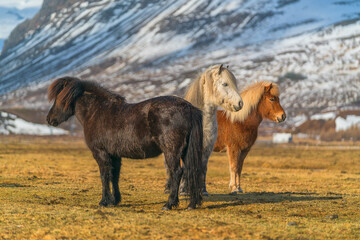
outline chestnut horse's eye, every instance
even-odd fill
[[[268,99],[271,101],[275,101],[275,99],[273,98]]]
[[[229,85],[226,83],[221,84],[225,87],[227,87]]]

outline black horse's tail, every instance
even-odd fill
[[[188,191],[190,195],[190,201],[189,208],[196,208],[196,205],[200,205],[202,200],[201,194],[203,174],[202,163],[203,137],[203,133],[202,114],[200,110],[194,108],[192,111],[192,128],[188,139],[187,146],[187,150],[184,158],[185,172],[185,176],[188,181]]]

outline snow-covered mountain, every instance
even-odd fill
[[[47,108],[45,90],[51,79],[64,75],[73,75],[100,82],[104,85],[122,94],[131,101],[135,101],[163,94],[182,94],[189,83],[198,73],[210,65],[221,63],[228,64],[237,77],[239,88],[258,80],[270,80],[278,83],[282,91],[282,104],[292,113],[318,111],[326,107],[339,106],[358,102],[360,98],[360,2],[351,0],[261,0],[257,1],[215,0],[164,0],[160,1],[134,0],[102,0],[80,1],[45,0],[39,14],[26,24],[16,28],[9,38],[0,57],[0,82],[1,106],[13,107],[18,105],[33,108]]]
[[[21,9],[19,9],[15,7],[10,7],[2,6],[0,1],[0,53],[3,46],[4,40],[8,37],[11,31],[20,23],[26,20],[31,18],[39,11],[39,7],[28,7]]]

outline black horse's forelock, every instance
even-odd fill
[[[80,96],[86,91],[86,92],[95,94],[96,96],[106,98],[110,100],[125,101],[125,98],[113,93],[102,87],[96,83],[88,81],[83,81],[77,78],[73,77],[63,77],[54,81],[51,85],[48,90],[48,98],[50,102],[56,99],[57,103],[61,105],[65,110]]]

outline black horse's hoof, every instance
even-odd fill
[[[209,196],[208,192],[206,190],[202,192],[202,196],[207,196],[205,197]]]
[[[99,206],[104,207],[109,207],[116,206],[118,202],[114,200],[110,199],[103,199],[99,202]]]
[[[180,192],[179,195],[182,196],[188,196],[190,195],[186,192]]]
[[[189,205],[186,210],[193,210],[197,208],[191,205]]]
[[[161,210],[163,211],[167,211],[172,210],[166,206],[164,206]]]

